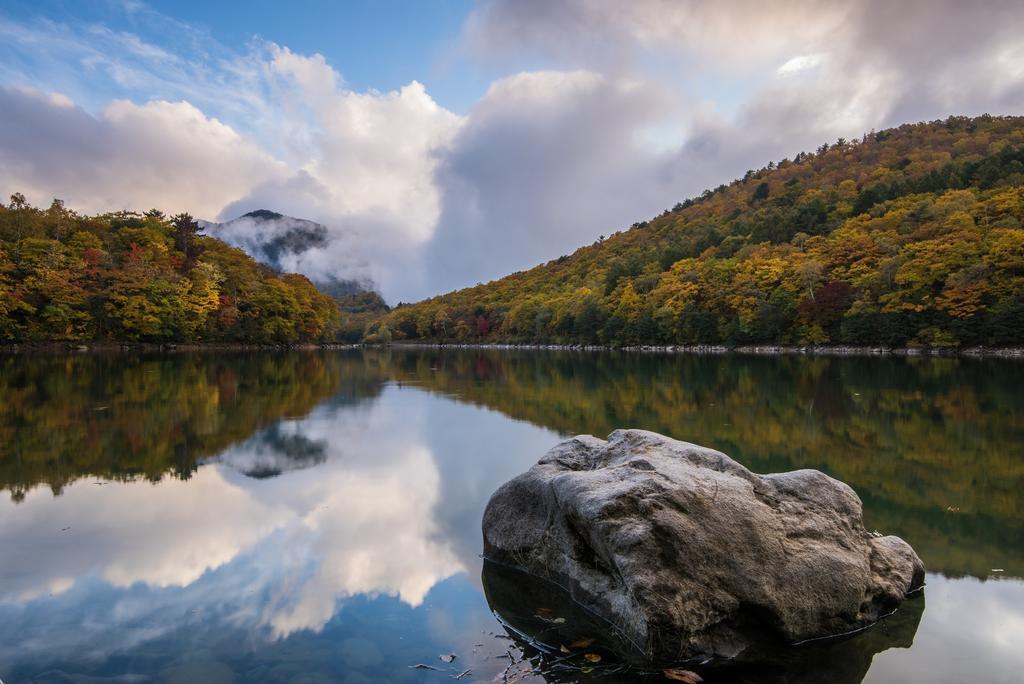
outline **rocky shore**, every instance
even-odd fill
[[[13,354],[53,354],[76,353],[147,353],[277,351],[349,350],[359,348],[364,345],[352,344],[322,344],[268,345],[233,343],[154,343],[99,341],[97,342],[40,342],[0,344],[0,353]]]
[[[868,356],[922,356],[1016,358],[1024,359],[1024,347],[921,348],[917,347],[847,346],[745,345],[732,347],[724,345],[644,345],[617,347],[602,345],[592,345],[495,343],[397,342],[389,346],[400,348],[471,349],[573,351],[618,351],[648,353],[713,354],[793,355]]]
[[[169,352],[224,351],[287,351],[348,350],[364,348],[501,350],[550,351],[614,351],[638,353],[685,354],[805,355],[812,356],[925,356],[1024,359],[1024,347],[923,348],[919,347],[842,346],[746,345],[732,347],[724,345],[645,345],[627,346],[513,343],[396,342],[388,345],[359,343],[272,345],[234,343],[152,343],[104,341],[86,342],[40,342],[0,344],[0,353]]]

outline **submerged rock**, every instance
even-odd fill
[[[651,660],[675,661],[696,658],[732,658],[770,638],[793,643],[843,634],[866,627],[892,611],[910,594],[923,586],[924,566],[911,547],[900,538],[877,536],[864,528],[861,502],[850,487],[813,469],[758,476],[720,452],[639,430],[620,430],[604,441],[586,435],[570,439],[553,448],[530,470],[500,487],[489,502],[483,518],[484,557],[556,583],[585,608],[605,621]]]

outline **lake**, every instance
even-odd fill
[[[495,613],[515,590],[482,576],[480,518],[492,490],[528,467],[561,438],[582,432],[604,437],[618,427],[648,429],[722,450],[758,473],[815,467],[852,485],[864,502],[866,527],[902,536],[915,547],[928,568],[926,593],[860,636],[788,655],[764,670],[723,675],[722,682],[1019,682],[1024,661],[1024,362],[946,358],[863,358],[648,355],[615,353],[399,350],[334,352],[38,356],[0,356],[0,678],[7,684],[26,682],[447,682],[469,670],[460,681],[641,680],[643,675],[598,668],[588,674],[529,674],[539,658],[532,646],[510,638]]]

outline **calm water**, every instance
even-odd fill
[[[929,570],[926,594],[860,637],[794,656],[761,671],[723,675],[721,679],[756,682],[1020,682],[1024,655],[1024,363],[992,361],[636,356],[609,354],[373,351],[364,353],[226,354],[151,356],[0,357],[0,678],[5,682],[443,682],[468,669],[464,682],[515,679],[528,672],[535,650],[508,638],[487,600],[510,622],[530,632],[530,600],[509,578],[481,575],[479,522],[487,498],[498,485],[529,466],[562,436],[583,432],[603,436],[616,427],[646,428],[721,449],[758,472],[816,467],[853,485],[864,501],[868,528],[901,535],[918,550]],[[409,668],[421,662],[441,671]],[[619,674],[599,681],[630,681]],[[457,654],[449,666],[440,655]]]

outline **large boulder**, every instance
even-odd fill
[[[804,470],[763,476],[755,474],[720,452],[639,430],[619,430],[605,441],[589,436],[574,437],[556,446],[527,472],[502,485],[490,499],[483,518],[484,556],[490,561],[507,565],[558,584],[578,603],[606,622],[650,659],[666,661],[734,657],[769,638],[794,643],[848,633],[866,627],[895,610],[908,595],[924,586],[924,564],[903,539],[869,532],[864,528],[861,501],[850,487],[818,471]]]

